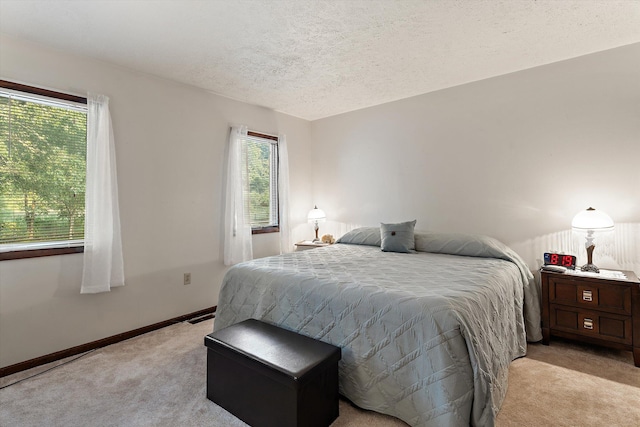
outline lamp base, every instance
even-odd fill
[[[590,272],[599,273],[599,268],[593,264],[591,263],[587,263],[581,267],[581,271],[586,272]]]

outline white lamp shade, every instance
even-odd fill
[[[572,220],[572,228],[578,231],[585,230],[608,230],[613,229],[614,223],[610,216],[603,212],[590,207],[587,209],[578,213]]]
[[[324,211],[320,209],[318,209],[316,205],[308,214],[308,222],[325,222],[326,220],[326,216]]]

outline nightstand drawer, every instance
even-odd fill
[[[583,280],[577,280],[570,278],[553,278],[549,283],[549,302],[553,303],[587,308],[591,310],[599,310],[624,315],[631,315],[631,288],[628,286],[621,286],[609,284],[603,285]]]
[[[632,317],[602,312],[583,310],[575,307],[552,304],[550,307],[550,328],[554,330],[575,333],[582,335],[606,340],[612,342],[617,342],[623,344],[632,344]]]

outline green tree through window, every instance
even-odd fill
[[[82,240],[84,233],[84,207],[86,164],[86,131],[87,123],[86,106],[24,94],[0,88],[0,245],[7,244],[55,241]]]
[[[277,138],[249,131],[247,138],[243,142],[243,155],[246,160],[246,168],[244,172],[248,178],[248,195],[245,191],[245,198],[252,228],[254,232],[267,231],[278,231],[279,220],[278,215],[278,163]]]

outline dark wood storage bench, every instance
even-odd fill
[[[263,426],[283,427],[296,426],[326,427],[338,417],[338,362],[341,357],[341,348],[253,319],[249,319],[207,335],[204,340],[207,349],[207,398],[254,427]]]

